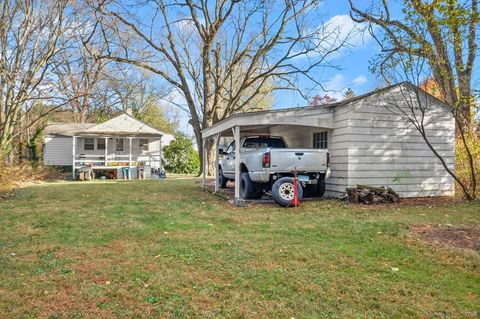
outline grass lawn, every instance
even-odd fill
[[[222,199],[200,190],[196,179],[187,178],[150,181],[102,182],[71,182],[44,184],[18,190],[15,197],[0,203],[0,318],[98,318],[121,317],[152,318],[217,317],[242,318],[478,318],[480,314],[480,253],[431,245],[409,235],[409,224],[450,224],[454,226],[480,227],[480,203],[447,203],[426,207],[375,208],[345,205],[336,201],[307,202],[300,209],[284,209],[272,205],[235,208]]]

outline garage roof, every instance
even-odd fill
[[[334,124],[333,118],[335,107],[347,105],[357,101],[362,100],[374,95],[378,95],[402,86],[411,91],[419,90],[430,97],[440,102],[440,104],[448,107],[445,102],[432,95],[413,84],[409,82],[404,82],[377,89],[370,92],[337,102],[319,106],[311,106],[252,112],[240,113],[234,114],[202,131],[202,137],[207,138],[221,132],[223,136],[232,136],[231,127],[240,126],[243,133],[268,133],[268,128],[278,125],[291,125],[317,127],[332,129]]]

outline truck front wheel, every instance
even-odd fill
[[[221,189],[222,188],[226,188],[227,186],[228,178],[227,180],[223,174],[223,171],[221,167],[219,167],[218,172],[218,183]]]
[[[294,179],[290,177],[282,177],[275,182],[272,187],[272,195],[276,203],[281,206],[286,207],[290,205],[294,197]],[[303,197],[303,189],[300,183],[298,181],[297,186],[297,196],[300,201]]]
[[[251,180],[249,175],[248,172],[242,172],[240,176],[240,197],[243,199],[253,199],[256,192],[256,190],[255,183]]]

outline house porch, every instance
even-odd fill
[[[91,171],[98,175],[102,175],[108,178],[130,179],[137,178],[148,178],[162,171],[162,153],[161,136],[121,136],[80,135],[73,136],[72,147],[72,175],[75,180],[81,171]]]

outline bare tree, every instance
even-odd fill
[[[401,1],[403,15],[395,18],[391,13],[391,6],[388,1],[374,1],[372,5],[363,10],[356,6],[353,0],[349,0],[351,9],[351,16],[354,21],[368,25],[368,30],[381,47],[381,53],[378,60],[373,66],[373,70],[381,74],[387,82],[391,82],[389,71],[399,63],[398,59],[403,55],[408,55],[425,61],[428,65],[445,101],[452,107],[460,109],[461,121],[470,124],[473,106],[472,99],[472,75],[474,71],[474,65],[477,54],[477,31],[479,20],[478,0],[462,1],[450,0],[432,1],[405,0]]]
[[[52,94],[46,87],[50,80],[47,76],[51,68],[53,58],[59,51],[58,41],[64,30],[64,17],[67,4],[67,0],[53,1],[43,1],[29,0],[25,1],[13,0],[4,0],[0,5],[0,158],[4,159],[12,149],[12,141],[19,132],[18,127],[22,121],[22,116],[28,116],[30,108],[37,101],[47,97]],[[36,119],[30,119],[28,123],[36,123]]]
[[[409,96],[404,96],[408,103],[409,112],[403,116],[417,129],[433,152],[440,160],[449,174],[457,181],[467,199],[475,199],[477,191],[477,177],[476,164],[480,159],[475,157],[469,139],[473,137],[476,114],[472,87],[475,61],[477,54],[477,30],[479,21],[478,1],[437,1],[431,2],[403,0],[403,16],[395,18],[391,15],[390,6],[387,1],[378,1],[366,9],[360,9],[349,0],[352,19],[359,23],[367,24],[370,33],[378,43],[382,53],[372,65],[372,71],[380,74],[387,83],[399,83],[402,78],[418,85],[425,83],[425,79],[431,79],[438,90],[438,96],[449,105],[450,111],[455,120],[457,133],[467,158],[468,174],[467,181],[462,180],[456,173],[448,168],[439,154],[432,146],[425,134],[424,121],[432,110],[425,99],[417,92],[413,99]]]
[[[102,81],[106,81],[107,75],[105,74],[108,61],[93,58],[91,51],[102,52],[102,45],[98,43],[92,44],[92,33],[96,30],[85,30],[85,20],[83,24],[79,23],[75,30],[70,30],[74,34],[67,48],[56,57],[53,71],[58,80],[57,84],[58,90],[68,101],[67,105],[71,112],[74,122],[85,122],[93,107],[100,105],[104,106],[108,100],[108,96],[98,90]]]
[[[473,157],[470,143],[467,141],[469,133],[466,126],[461,122],[464,120],[463,114],[460,110],[451,107],[446,103],[442,103],[443,99],[433,96],[419,87],[425,82],[425,78],[430,78],[431,72],[422,59],[402,55],[397,58],[398,67],[395,72],[391,72],[390,79],[396,83],[402,84],[397,86],[396,90],[385,93],[379,96],[381,100],[392,113],[400,116],[405,122],[416,130],[421,136],[428,147],[439,161],[443,167],[461,188],[464,196],[467,200],[474,200],[477,196],[477,179],[479,174],[475,160],[479,160]],[[455,121],[457,132],[468,155],[467,167],[466,169],[469,173],[466,180],[461,177],[458,172],[454,169],[452,159],[447,159],[432,141],[432,133],[431,129],[435,124],[435,118],[439,116],[445,116],[445,114],[451,116]]]
[[[127,2],[111,0],[103,2],[95,7],[103,28],[116,33],[115,39],[106,39],[110,45],[108,54],[98,57],[131,64],[148,70],[160,76],[182,94],[199,149],[203,148],[201,131],[218,121],[234,113],[256,108],[252,104],[258,97],[280,89],[295,89],[298,77],[304,77],[319,85],[318,81],[311,75],[316,68],[330,66],[325,58],[344,45],[338,38],[337,30],[325,30],[319,27],[317,1],[287,0],[280,2],[261,1],[209,0],[149,0],[140,2],[138,6],[129,6]],[[213,148],[209,142],[209,171],[213,171],[214,157]],[[115,54],[120,46],[124,51],[122,55]],[[134,11],[142,11],[142,16],[133,15]],[[132,34],[136,36],[136,42],[132,46]]]

